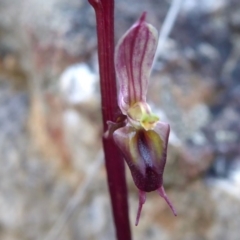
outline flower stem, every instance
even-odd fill
[[[89,0],[89,2],[94,8],[96,15],[97,28],[98,46],[98,53],[100,76],[101,97],[102,109],[102,113],[104,132],[108,130],[107,121],[115,121],[117,113],[119,112],[117,101],[117,95],[116,80],[114,66],[114,0]],[[131,232],[129,222],[128,212],[127,189],[125,175],[124,161],[123,160],[116,145],[114,144],[113,139],[107,139],[103,138],[103,145],[105,157],[105,161],[107,173],[107,177],[115,225],[117,238],[119,240],[131,240]]]

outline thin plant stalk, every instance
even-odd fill
[[[98,53],[100,77],[101,99],[103,124],[104,132],[106,132],[108,128],[107,121],[116,121],[116,116],[119,111],[117,100],[117,91],[114,64],[114,0],[89,0],[89,2],[94,8],[96,15],[97,28],[98,46]],[[104,151],[108,185],[110,194],[117,239],[120,240],[131,240],[131,233],[129,221],[128,210],[127,190],[125,174],[124,161],[121,156],[117,147],[111,138],[109,139],[103,138],[103,147]]]

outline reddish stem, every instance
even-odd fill
[[[107,121],[115,121],[118,110],[116,81],[114,65],[114,0],[88,0],[94,9],[96,14],[98,45],[98,52],[100,76],[101,95],[104,132],[108,129]],[[126,184],[124,162],[118,149],[112,139],[107,139],[103,138],[103,145],[105,157],[105,161],[107,173],[107,177],[114,219],[116,230],[117,240],[131,240],[131,234],[128,213],[127,190]]]

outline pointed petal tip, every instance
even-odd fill
[[[135,226],[138,226],[139,220],[140,217],[137,217],[135,222]]]
[[[145,11],[144,11],[141,16],[139,20],[140,23],[144,22],[146,19],[147,12]]]
[[[139,203],[138,210],[136,218],[135,225],[136,226],[138,225],[141,213],[142,207],[146,200],[146,193],[140,190],[139,191]]]
[[[133,24],[132,29],[138,27],[143,24],[143,26],[146,22],[146,19],[147,13],[145,10],[141,15],[139,19]]]
[[[166,192],[165,191],[163,186],[162,186],[158,189],[157,190],[157,191],[162,198],[164,198],[164,199],[167,203],[172,211],[175,217],[176,215],[177,217],[177,213],[175,209],[167,196]]]

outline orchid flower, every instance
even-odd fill
[[[176,216],[176,212],[165,192],[163,185],[163,175],[167,154],[168,139],[170,131],[170,125],[160,121],[158,117],[151,112],[151,108],[146,101],[146,97],[149,79],[154,56],[156,51],[158,36],[156,29],[145,21],[147,13],[143,13],[139,20],[130,28],[120,40],[116,48],[115,57],[115,67],[119,88],[119,93],[118,104],[124,118],[124,122],[115,126],[113,133],[113,138],[123,155],[129,167],[135,184],[139,190],[139,205],[135,225],[138,225],[142,207],[146,199],[146,192],[157,191],[161,197],[163,197]]]

